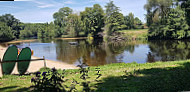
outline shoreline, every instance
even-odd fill
[[[60,70],[67,69],[77,69],[79,68],[73,65],[62,62],[52,61],[54,60],[47,60],[46,58],[45,63],[46,61],[46,67],[50,68],[54,68],[55,67],[57,69],[62,69]],[[37,60],[39,61],[34,61],[30,62],[30,64],[26,73],[31,73],[36,72],[40,69],[44,67],[44,60]],[[7,48],[8,47],[2,47],[0,44],[0,59],[2,59],[5,52]],[[17,62],[13,70],[12,74],[18,74],[17,66]],[[38,59],[41,57],[38,57],[32,56],[31,59]],[[2,73],[1,73],[0,73],[0,78],[2,75]],[[2,69],[0,65],[0,71],[1,72],[1,68]]]
[[[71,38],[54,38],[57,39],[62,39],[66,40],[71,39],[75,40],[76,39],[87,39],[87,37],[75,37]]]
[[[26,42],[32,42],[37,40],[39,39],[31,39],[27,40],[14,40],[6,42],[3,43],[7,44],[17,43]]]

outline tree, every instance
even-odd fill
[[[62,37],[61,36],[66,33],[65,30],[67,19],[66,18],[70,15],[68,14],[72,14],[73,10],[68,7],[62,7],[64,8],[60,8],[59,11],[53,14],[54,22],[54,23],[56,27],[55,28],[57,29],[54,29],[58,32],[54,32],[57,34],[54,34],[58,37]]]
[[[38,32],[37,35],[38,39],[43,38],[45,38],[45,25],[42,25],[37,28]]]
[[[189,38],[190,36],[189,26],[188,26],[186,21],[185,20],[185,12],[178,6],[175,8],[171,9],[169,13],[167,18],[166,23],[165,25],[156,25],[151,27],[149,33],[150,34],[149,37],[152,38],[173,39],[178,39]]]
[[[190,0],[177,0],[181,2],[181,7],[185,9],[186,20],[189,26],[190,26]]]
[[[129,15],[127,16],[125,16],[124,20],[125,18],[125,25],[127,25],[128,29],[134,29],[135,25],[134,13],[133,15],[133,13],[129,13]]]
[[[139,18],[138,17],[134,17],[134,14],[133,13],[129,13],[128,15],[124,17],[124,23],[127,27],[129,29],[139,29],[143,28],[143,24]]]
[[[12,32],[15,37],[18,38],[19,38],[20,30],[20,24],[19,26],[20,23],[21,22],[12,15],[10,14],[6,14],[1,16],[0,17],[0,22],[4,22],[7,26],[11,27]]]
[[[67,18],[67,24],[66,28],[67,32],[70,37],[75,37],[79,36],[79,33],[82,29],[82,22],[80,16],[79,16],[76,14],[70,14]]]
[[[0,41],[8,41],[14,39],[14,37],[11,31],[11,28],[4,23],[2,22],[0,22]]]
[[[147,11],[146,17],[147,19],[147,25],[149,26],[153,23],[155,23],[160,24],[158,23],[165,24],[166,22],[166,18],[169,11],[173,3],[172,0],[148,0],[147,5],[146,3],[144,7]]]
[[[68,14],[72,14],[73,10],[68,7],[62,7],[64,8],[60,8],[59,11],[53,14],[53,18],[55,19],[54,22],[55,24],[60,26],[61,27],[67,25],[65,24],[66,22],[66,17],[70,15]]]
[[[120,9],[119,11],[119,7],[115,6],[113,3],[113,1],[109,1],[111,2],[107,3],[106,7],[105,5],[106,11],[105,21],[105,25],[104,29],[107,37],[108,36],[112,34],[112,33],[119,29],[123,29],[121,28],[120,28],[124,23],[124,18],[123,14],[119,13]]]
[[[37,24],[31,23],[27,23],[22,26],[24,26],[23,30],[20,30],[20,36],[19,34],[20,38],[26,38],[33,37],[37,37],[38,29],[38,28],[40,25],[38,22]]]
[[[97,34],[97,33],[101,31],[101,29],[104,25],[104,12],[102,8],[99,4],[95,4],[95,5],[92,6],[94,7],[88,7],[84,9],[86,10],[80,13],[81,19],[83,22],[83,27],[85,31],[86,36],[88,34],[91,34],[94,38]]]
[[[137,17],[135,17],[134,22],[135,25],[134,26],[135,29],[143,29],[144,27],[142,21]]]

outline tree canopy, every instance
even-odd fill
[[[143,28],[142,26],[143,24],[139,18],[134,16],[134,14],[130,13],[129,15],[125,16],[120,12],[121,10],[115,5],[113,1],[109,1],[105,7],[105,11],[99,4],[95,4],[91,7],[86,7],[84,11],[82,11],[79,13],[74,13],[72,9],[68,7],[64,7],[59,9],[58,11],[53,14],[54,21],[49,23],[23,23],[21,22],[12,15],[11,14],[7,14],[0,16],[1,28],[2,26],[5,30],[6,27],[6,31],[4,31],[0,32],[2,34],[6,33],[4,32],[9,32],[6,37],[11,37],[8,39],[21,38],[45,38],[66,37],[78,37],[82,36],[89,37],[93,37],[95,38],[102,37],[98,35],[104,33],[107,35],[104,37],[111,35],[115,32],[120,30],[129,29],[136,29]],[[3,25],[7,26],[3,27]]]
[[[147,24],[149,27],[149,39],[182,39],[189,38],[189,33],[190,33],[189,29],[188,20],[186,9],[183,9],[182,5],[187,2],[180,3],[182,4],[180,5],[178,1],[174,0],[148,0],[147,5],[146,3],[145,8],[147,11],[146,20],[147,18]]]

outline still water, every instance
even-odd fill
[[[79,64],[79,60],[86,63],[87,65],[92,66],[104,65],[106,64],[123,62],[128,63],[134,62],[141,63],[152,62],[161,61],[165,62],[166,61],[181,60],[190,59],[190,41],[179,41],[175,40],[169,41],[162,41],[158,40],[154,41],[136,41],[116,42],[112,43],[106,42],[101,41],[103,40],[88,41],[83,39],[77,40],[69,40],[58,39],[54,40],[41,40],[29,43],[21,43],[17,45],[20,48],[29,46],[34,52],[34,56],[41,57],[45,56],[46,58],[47,59],[56,61],[61,62],[65,62],[71,64],[77,65]],[[71,42],[75,42],[78,44],[73,45],[69,44]]]

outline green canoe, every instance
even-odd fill
[[[18,57],[18,60],[27,60],[24,62],[18,62],[17,66],[19,74],[21,75],[25,73],[27,70],[29,66],[31,58],[31,49],[27,47],[25,48],[23,48]]]
[[[9,46],[5,53],[3,57],[3,61],[2,59],[3,62],[10,61],[16,61],[14,62],[6,63],[2,63],[3,74],[11,74],[13,70],[17,59],[18,54],[18,50],[17,47],[18,46],[13,45]]]

